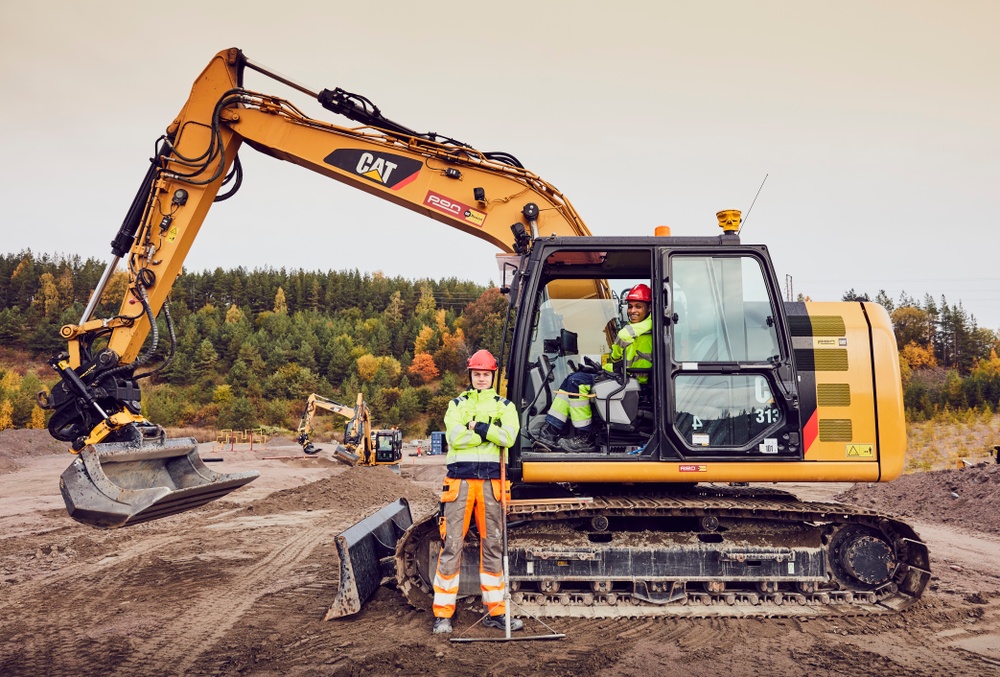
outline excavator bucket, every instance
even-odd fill
[[[329,620],[357,613],[365,601],[376,591],[384,577],[394,575],[395,571],[394,559],[396,543],[413,523],[407,499],[400,498],[342,532],[335,540],[340,563],[340,581],[337,596],[323,620]]]
[[[197,452],[197,442],[192,438],[158,439],[155,443],[105,443],[86,446],[60,477],[60,487],[70,518],[87,525],[102,528],[117,528],[164,517],[194,508],[227,494],[259,477],[257,470],[228,474],[217,473],[207,468]]]
[[[333,456],[338,460],[352,467],[357,465],[361,459],[360,455],[352,452],[342,445],[338,445],[333,452]]]

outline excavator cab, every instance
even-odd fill
[[[398,429],[385,429],[375,431],[375,462],[378,464],[391,464],[398,463],[402,457],[402,432]]]

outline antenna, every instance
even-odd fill
[[[765,176],[750,206],[747,211],[746,217],[742,219],[741,227],[737,232],[737,236],[745,226],[748,219],[751,211],[758,197],[769,174],[765,174]]]

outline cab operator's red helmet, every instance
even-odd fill
[[[650,287],[645,284],[638,284],[631,289],[626,296],[626,301],[640,301],[650,303],[652,299]]]
[[[467,370],[477,370],[496,371],[498,367],[496,360],[492,354],[488,350],[482,349],[473,354],[467,361]]]

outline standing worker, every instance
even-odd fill
[[[478,350],[467,362],[471,388],[450,402],[444,420],[446,432],[450,447],[446,458],[447,472],[443,487],[439,525],[443,542],[433,584],[434,590],[433,611],[435,618],[433,634],[451,633],[459,588],[462,548],[474,514],[480,538],[480,583],[483,602],[488,614],[482,625],[505,630],[505,585],[502,556],[502,531],[506,517],[501,504],[502,492],[507,489],[501,485],[501,454],[514,443],[519,432],[519,418],[514,404],[498,395],[493,386],[498,362],[488,350]],[[510,630],[520,630],[524,625],[520,619],[511,618]]]

